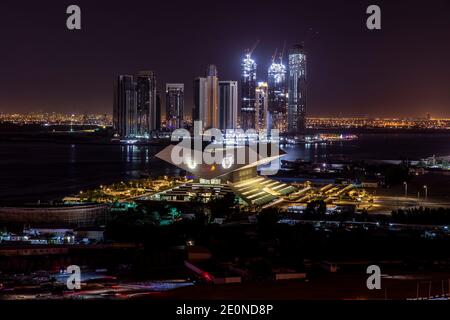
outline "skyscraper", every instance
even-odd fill
[[[303,45],[296,45],[290,50],[289,57],[289,75],[288,108],[288,130],[290,134],[297,135],[304,135],[306,130],[306,114],[307,108],[306,104],[307,102],[306,98],[307,92],[307,74],[306,70],[307,64],[307,57]]]
[[[157,130],[160,121],[157,117],[156,100],[156,77],[154,71],[141,71],[137,77],[136,89],[137,97],[137,135],[140,137],[149,137],[152,130]]]
[[[194,107],[192,111],[192,120],[195,121],[204,121],[205,117],[206,117],[204,113],[206,108],[205,106],[207,98],[206,97],[206,77],[197,77],[194,81]]]
[[[219,126],[218,128],[223,130],[230,129],[237,129],[238,98],[238,87],[237,81],[219,81]]]
[[[203,121],[203,129],[218,128],[219,124],[218,90],[218,84],[217,69],[215,65],[210,65],[207,70],[206,77],[199,77],[194,82],[194,104],[193,121]]]
[[[167,126],[172,130],[184,127],[183,126],[184,102],[184,83],[166,83],[166,120]]]
[[[287,129],[287,98],[286,75],[287,71],[285,66],[282,62],[282,57],[280,57],[280,62],[276,64],[275,59],[268,69],[268,95],[269,125],[270,129],[277,129],[281,132],[285,132]]]
[[[132,138],[137,136],[137,111],[136,102],[137,98],[136,91],[136,85],[131,75],[120,75],[114,89],[114,100],[113,117],[114,131],[122,138]]]
[[[269,121],[268,106],[269,99],[268,92],[268,82],[259,82],[256,91],[256,130],[258,131],[260,130],[269,129],[268,122]]]
[[[162,110],[161,103],[161,96],[159,91],[157,91],[156,93],[156,97],[155,114],[155,125],[154,130],[158,130],[157,131],[161,130],[161,108]]]
[[[243,130],[251,129],[255,129],[256,125],[256,108],[255,104],[256,102],[255,98],[256,92],[256,70],[257,66],[255,61],[251,57],[251,51],[248,51],[242,61],[241,66],[241,98],[240,121],[240,125]]]

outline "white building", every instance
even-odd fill
[[[219,81],[219,126],[218,128],[223,130],[230,129],[237,129],[238,109],[238,85],[237,81]]]

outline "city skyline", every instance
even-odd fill
[[[259,42],[258,40],[251,49],[246,49],[241,62],[241,76],[240,87],[237,80],[219,81],[218,68],[214,65],[209,65],[204,76],[195,78],[193,82],[194,92],[194,109],[192,115],[192,121],[201,121],[204,128],[235,129],[252,130],[275,129],[293,136],[302,136],[306,135],[307,95],[307,54],[303,45],[295,44],[289,51],[288,57],[289,63],[288,68],[283,64],[284,48],[278,56],[275,51],[271,65],[267,71],[267,82],[256,82],[257,76],[257,63],[251,57]],[[147,139],[156,131],[164,127],[170,130],[187,127],[184,121],[184,83],[174,84],[166,83],[166,119],[161,118],[161,104],[157,90],[157,77],[154,71],[140,71],[135,81],[131,75],[119,75],[118,84],[114,91],[113,124],[115,134],[123,138],[142,138]],[[237,101],[240,93],[240,106]],[[277,64],[274,59],[280,59]],[[289,78],[285,79],[288,72]]]
[[[208,64],[216,64],[223,79],[239,79],[241,53],[256,41],[261,40],[253,56],[260,70],[268,70],[274,49],[281,48],[285,41],[289,44],[305,42],[309,57],[308,64],[308,113],[312,116],[417,116],[430,113],[437,117],[449,117],[450,104],[447,57],[450,53],[448,39],[448,2],[436,0],[428,7],[409,5],[407,11],[402,4],[379,1],[383,11],[383,29],[378,31],[368,31],[365,25],[367,2],[322,5],[304,1],[293,4],[281,2],[276,4],[277,8],[287,8],[283,18],[271,20],[275,2],[268,2],[262,7],[251,1],[236,7],[218,4],[216,8],[207,8],[202,1],[187,5],[180,2],[150,4],[137,0],[127,3],[127,14],[119,19],[117,14],[124,12],[123,4],[108,4],[107,9],[103,4],[78,1],[83,13],[82,30],[70,32],[65,27],[65,4],[54,5],[47,1],[28,5],[24,11],[20,5],[9,3],[7,10],[2,10],[0,34],[5,50],[0,66],[3,70],[0,76],[0,111],[5,112],[29,112],[38,110],[77,113],[90,112],[107,113],[112,105],[111,88],[117,75],[136,70],[154,70],[160,79],[158,90],[162,92],[164,83],[185,83],[185,109],[188,114],[193,106],[191,82]],[[120,45],[127,37],[135,44],[125,50]],[[154,30],[150,44],[138,40]],[[252,27],[246,27],[245,17],[248,12],[255,13],[250,19]],[[257,82],[266,81],[265,76],[256,78]],[[422,25],[411,21],[425,21]],[[180,48],[187,48],[181,54]]]

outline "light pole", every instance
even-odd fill
[[[403,182],[405,195],[405,198],[407,198],[408,194],[408,186],[407,182]]]
[[[427,185],[424,185],[423,187],[425,190],[425,200],[427,200],[428,190]]]

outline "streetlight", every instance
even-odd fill
[[[408,186],[407,182],[403,182],[405,195],[405,198],[407,198],[408,192]]]
[[[425,186],[424,184],[423,188],[425,189],[425,200],[427,200],[428,189],[426,184]]]

